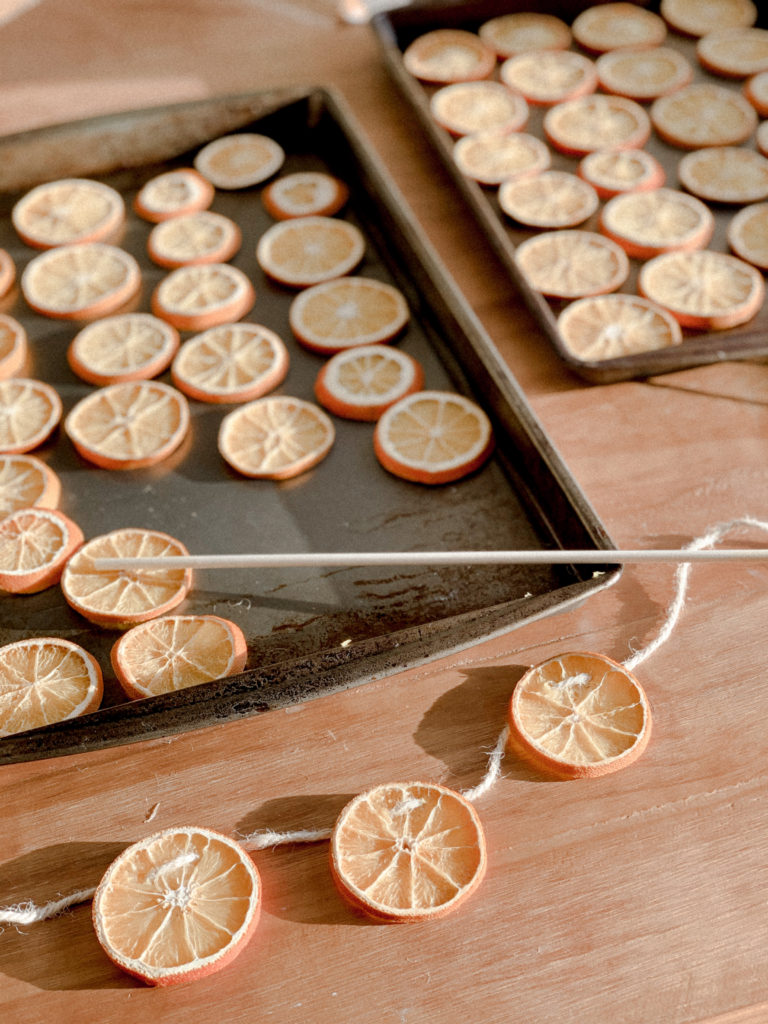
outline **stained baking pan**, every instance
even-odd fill
[[[372,424],[338,420],[335,446],[326,460],[305,475],[283,482],[243,479],[227,469],[216,450],[217,427],[229,408],[192,402],[192,443],[180,455],[149,469],[117,472],[99,469],[80,459],[62,432],[37,452],[63,479],[62,509],[81,525],[87,539],[125,525],[163,530],[182,541],[192,553],[451,550],[470,549],[606,549],[605,563],[598,566],[416,567],[201,571],[179,613],[215,613],[238,622],[249,642],[247,671],[229,679],[130,703],[122,695],[109,667],[109,650],[119,634],[94,627],[67,606],[57,586],[35,595],[0,597],[0,643],[30,636],[60,635],[84,646],[100,661],[106,679],[103,708],[87,716],[0,739],[0,763],[86,751],[216,724],[385,676],[572,605],[614,581],[620,569],[610,561],[610,540],[471,312],[460,299],[336,95],[321,89],[241,95],[78,122],[0,139],[0,245],[11,253],[20,272],[33,253],[17,240],[9,223],[10,208],[28,186],[64,176],[89,175],[119,188],[129,207],[138,189],[153,175],[176,166],[188,166],[200,145],[224,133],[252,129],[276,139],[287,152],[283,170],[326,169],[349,183],[352,198],[341,215],[362,228],[367,251],[358,273],[389,282],[404,291],[413,318],[397,344],[423,362],[427,387],[458,390],[480,401],[494,422],[496,454],[479,472],[460,482],[430,488],[393,477],[378,465],[372,449]],[[291,367],[280,392],[310,399],[321,360],[292,341],[287,310],[295,293],[267,281],[255,259],[255,242],[271,223],[257,188],[217,193],[213,208],[236,219],[242,228],[245,242],[233,262],[253,279],[258,299],[248,319],[265,324],[283,337],[290,349]],[[37,316],[17,294],[4,310],[21,320],[30,335],[32,374],[55,385],[67,410],[92,388],[71,374],[64,352],[78,326]],[[122,244],[138,258],[145,278],[140,308],[147,310],[151,291],[164,273],[146,258],[147,224],[131,213]]]
[[[421,34],[440,28],[458,28],[476,32],[485,21],[502,14],[529,11],[556,15],[570,24],[578,14],[592,5],[572,0],[545,0],[534,5],[524,0],[474,0],[470,2],[417,2],[377,15],[370,21],[384,60],[423,133],[443,161],[457,189],[473,213],[479,229],[500,258],[516,288],[531,309],[546,338],[564,362],[583,379],[598,384],[665,373],[707,363],[768,356],[768,300],[750,322],[727,330],[705,331],[684,330],[684,342],[677,346],[601,360],[585,360],[573,354],[565,345],[557,325],[557,317],[567,303],[545,299],[526,282],[515,264],[515,250],[532,232],[514,224],[499,207],[495,189],[484,188],[460,173],[452,156],[453,139],[432,119],[429,102],[436,88],[419,82],[403,67],[403,51]],[[670,30],[664,44],[683,53],[694,67],[694,81],[710,81],[739,92],[742,82],[711,75],[700,66],[695,53],[696,42]],[[645,148],[660,160],[665,169],[668,187],[678,188],[677,165],[684,151],[665,144],[654,132]],[[710,204],[715,220],[715,231],[709,248],[728,253],[726,228],[738,206]],[[542,121],[546,109],[533,107],[525,131],[543,140]],[[578,160],[552,151],[552,168],[575,171]],[[639,262],[633,259],[631,273],[621,291],[635,293]],[[598,231],[599,210],[581,228]],[[756,24],[768,27],[768,14],[763,9]],[[658,3],[643,3],[638,5],[657,12]],[[745,144],[754,149],[753,139]]]

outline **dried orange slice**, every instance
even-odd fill
[[[103,683],[101,670],[96,660],[80,646],[65,639],[53,637],[25,638],[0,648],[0,736],[6,736],[87,714],[97,709],[103,697]]]
[[[285,159],[285,151],[276,141],[262,134],[245,132],[221,137],[212,141],[199,150],[194,160],[194,168],[218,189],[233,190],[249,187],[265,181],[281,168]]]
[[[315,466],[327,456],[335,440],[335,430],[332,422],[324,411],[312,403],[290,396],[271,396],[251,402],[232,411],[222,420],[218,437],[218,448],[225,461],[237,472],[247,477],[281,480],[297,476]]]
[[[185,556],[190,554],[181,542],[162,532],[138,528],[122,528],[87,541],[68,561],[60,580],[63,597],[72,608],[89,621],[106,628],[124,628],[170,612],[184,600],[192,585],[192,572],[183,568],[107,570],[93,568],[94,559],[119,558]]]
[[[4,517],[20,509],[27,509],[35,507],[53,509],[58,506],[61,493],[61,483],[58,475],[39,459],[30,454],[0,455],[0,516]]]
[[[600,225],[601,231],[624,248],[629,256],[640,259],[646,259],[664,252],[704,248],[711,239],[714,229],[714,217],[708,206],[693,196],[673,189],[660,188],[649,191],[628,193],[609,199],[601,212]]]
[[[529,178],[503,182],[498,191],[499,204],[504,213],[519,223],[529,227],[554,229],[577,226],[587,220],[599,207],[599,198],[594,188],[584,180],[576,175],[565,171],[550,170]]]
[[[314,215],[331,216],[343,208],[349,198],[349,189],[345,182],[330,174],[318,171],[302,171],[283,175],[266,186],[262,193],[263,204],[272,217],[278,220]]]
[[[710,82],[694,82],[669,95],[658,98],[651,106],[650,115],[653,126],[660,137],[669,144],[686,149],[696,149],[707,146],[736,145],[743,143],[751,136],[757,125],[757,114],[749,102],[741,95],[732,89]]]
[[[147,837],[125,849],[107,869],[93,898],[92,917],[97,938],[107,956],[123,970],[153,986],[165,986],[205,977],[225,967],[244,949],[256,928],[261,908],[261,881],[255,865],[237,842],[212,830],[198,827],[172,827]]]
[[[677,252],[657,256],[642,267],[638,279],[638,290],[643,295],[669,311],[683,327],[708,330],[726,329],[751,320],[762,306],[765,293],[763,277],[754,267],[735,257],[709,250]]]
[[[388,922],[414,922],[438,918],[453,911],[477,889],[485,873],[487,860],[484,833],[475,808],[460,794],[437,784],[409,782],[383,784],[357,796],[343,809],[334,826],[331,838],[330,857],[332,877],[344,898],[353,906],[377,920]]]
[[[260,237],[256,250],[257,261],[265,274],[281,284],[296,288],[303,288],[347,274],[360,263],[365,253],[365,240],[361,231],[352,223],[326,216],[310,216],[277,222]]]
[[[147,240],[147,251],[153,262],[163,267],[170,268],[211,263],[224,263],[237,253],[242,243],[242,234],[238,225],[229,218],[208,209],[180,215],[164,221],[153,228]]]
[[[405,396],[421,389],[424,379],[423,368],[414,358],[398,349],[381,345],[366,345],[345,350],[334,355],[319,371],[315,384],[315,397],[327,410],[342,418],[365,421],[376,421],[385,410]]]
[[[184,266],[171,271],[157,286],[152,296],[151,307],[154,314],[181,331],[200,331],[219,324],[237,320],[249,312],[255,301],[255,291],[249,278],[239,269],[226,263],[214,263],[197,266]]]
[[[743,91],[745,96],[761,117],[768,118],[768,71],[764,71],[751,76],[744,84]]]
[[[549,231],[526,240],[517,247],[515,255],[517,265],[532,288],[551,298],[572,299],[615,291],[626,281],[630,270],[629,261],[624,249],[610,239],[595,232],[574,229]]]
[[[16,278],[16,270],[14,261],[10,254],[4,249],[0,249],[0,297],[6,295],[13,285]]]
[[[595,63],[584,55],[567,50],[563,51],[538,51],[520,54],[504,61],[499,70],[501,81],[511,88],[520,92],[529,104],[540,106],[550,106],[563,101],[577,98],[594,92],[598,84],[597,73]]]
[[[67,560],[83,542],[83,533],[77,524],[56,509],[29,508],[16,511],[0,521],[0,589],[7,592],[25,594],[38,592],[58,583]]]
[[[242,630],[233,622],[214,615],[162,616],[134,626],[120,637],[112,647],[111,663],[121,687],[131,699],[153,696],[197,685],[239,673],[244,669],[247,658],[247,644]]]
[[[755,140],[757,148],[761,154],[768,157],[768,120],[760,123],[756,131]]]
[[[103,241],[114,237],[125,221],[125,205],[121,194],[106,184],[90,179],[68,178],[42,184],[32,189],[16,202],[11,212],[11,221],[21,240],[35,248],[45,249],[73,243]]]
[[[660,46],[647,50],[613,50],[600,56],[596,61],[597,72],[601,88],[606,92],[627,97],[641,102],[649,101],[670,93],[689,83],[693,77],[693,66],[682,53],[669,47]]]
[[[0,379],[5,379],[14,375],[24,369],[28,355],[28,343],[26,331],[21,323],[13,317],[5,314],[0,314]]]
[[[680,344],[683,340],[680,326],[671,315],[647,299],[622,293],[578,299],[564,308],[557,321],[559,335],[568,352],[580,359],[589,361],[613,359],[642,352],[653,351]]]
[[[650,739],[652,720],[650,705],[641,685],[628,670],[608,657],[587,652],[570,652],[549,659],[533,667],[521,677],[513,692],[509,712],[510,737],[513,745],[538,766],[565,778],[593,778],[605,775],[629,766],[644,752]]]
[[[651,126],[648,114],[638,103],[625,97],[594,94],[556,104],[546,112],[543,122],[543,130],[551,145],[564,154],[572,156],[582,156],[595,150],[606,149],[641,149],[650,137]]]
[[[757,19],[757,9],[752,0],[690,0],[661,0],[660,13],[671,27],[682,34],[698,37],[725,27],[750,27]]]
[[[389,407],[378,420],[374,433],[374,451],[381,465],[394,475],[410,481],[433,485],[459,480],[480,468],[490,456],[494,442],[491,424],[485,412],[474,402],[460,394],[445,391],[425,390],[408,395]]]
[[[768,198],[768,159],[752,150],[745,147],[706,147],[686,154],[678,163],[678,176],[681,183],[687,190],[702,199],[719,203],[750,203]]]
[[[136,213],[144,219],[153,223],[159,223],[170,218],[209,208],[215,195],[215,189],[209,181],[192,168],[178,168],[155,176],[145,183],[135,197],[133,207]]]
[[[27,452],[40,446],[49,437],[60,421],[63,409],[62,403],[56,390],[47,383],[29,378],[11,378],[0,381],[0,454],[15,454]]]
[[[481,24],[478,30],[478,35],[486,44],[494,49],[498,57],[505,58],[534,50],[567,50],[571,41],[571,30],[565,22],[554,15],[530,12],[520,12],[497,16]]]
[[[100,386],[141,379],[149,379],[162,373],[170,364],[179,346],[179,335],[175,328],[150,314],[140,313],[128,313],[105,318],[88,325],[78,332],[68,347],[67,354],[68,363],[75,374],[89,383]]]
[[[74,447],[83,458],[104,469],[119,470],[137,469],[153,465],[167,457],[178,448],[188,431],[190,415],[187,400],[179,391],[159,381],[138,380],[115,384],[99,389],[77,402],[66,417],[64,428]]]
[[[704,68],[715,74],[730,78],[744,78],[768,70],[768,30],[751,27],[723,29],[711,32],[699,39],[696,49],[698,59]]]
[[[402,331],[409,319],[409,309],[404,295],[398,288],[375,279],[354,276],[340,278],[305,289],[294,298],[289,309],[289,321],[292,331],[303,346],[319,354],[330,355],[346,348],[389,341]]]
[[[242,402],[258,398],[277,387],[286,377],[289,366],[288,350],[280,337],[268,328],[254,323],[241,322],[212,328],[188,340],[175,358],[171,372],[173,383],[188,396],[200,401],[217,403]]]
[[[506,180],[537,174],[550,166],[551,155],[545,143],[533,135],[522,132],[503,134],[491,130],[469,134],[457,140],[453,147],[453,158],[460,171],[468,177],[486,186],[497,186]]]
[[[594,187],[599,197],[604,199],[627,192],[644,191],[661,187],[665,180],[665,171],[660,162],[646,150],[636,149],[634,150],[597,150],[586,155],[579,163],[578,174]]]
[[[86,242],[52,248],[33,258],[27,265],[21,276],[21,290],[29,306],[38,313],[57,319],[90,320],[113,313],[137,295],[141,284],[141,272],[135,258],[121,248],[98,242]]]
[[[430,109],[433,117],[440,126],[454,136],[463,136],[474,132],[492,130],[503,133],[521,130],[526,124],[529,114],[528,104],[521,95],[500,82],[483,80],[477,82],[455,83],[444,86],[434,93],[430,101]]]
[[[666,24],[660,16],[629,2],[611,2],[588,8],[580,13],[572,23],[573,38],[585,49],[594,53],[601,53],[621,48],[649,48],[659,46],[665,39],[667,32]]]
[[[736,256],[763,270],[768,270],[768,203],[757,203],[745,207],[732,218],[727,229],[728,244]]]
[[[403,63],[406,70],[415,77],[423,81],[438,84],[489,78],[496,67],[496,52],[474,33],[460,29],[446,29],[431,30],[417,38],[407,46],[403,53]]]

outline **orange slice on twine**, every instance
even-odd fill
[[[406,70],[415,77],[423,81],[438,84],[484,79],[490,77],[496,66],[496,52],[474,33],[465,30],[445,28],[428,32],[417,38],[404,49],[403,63]]]
[[[246,477],[279,480],[291,478],[307,471],[323,460],[330,451],[335,439],[335,430],[332,422],[324,411],[312,403],[290,396],[271,396],[251,402],[232,411],[222,420],[218,437],[218,447],[221,455],[231,468]]]
[[[714,230],[714,216],[708,207],[695,197],[673,189],[660,188],[649,191],[628,193],[611,198],[603,208],[600,220],[601,231],[618,244],[633,258],[644,259],[669,251],[698,249],[708,245]]]
[[[725,329],[750,321],[761,308],[765,294],[764,278],[754,267],[735,257],[709,250],[669,253],[656,257],[642,267],[638,279],[638,292],[669,311],[682,326],[705,330]]]
[[[532,134],[520,132],[501,135],[493,130],[473,133],[458,139],[453,148],[453,158],[460,171],[468,177],[485,186],[498,186],[503,181],[537,174],[549,167],[551,162],[551,154],[546,144]]]
[[[381,465],[394,475],[413,482],[434,485],[456,481],[479,469],[490,457],[494,443],[491,424],[485,412],[474,402],[462,395],[444,391],[426,390],[410,394],[389,407],[378,420],[374,433],[374,452]]]
[[[34,248],[45,249],[73,243],[102,241],[113,237],[125,222],[125,205],[121,194],[108,185],[91,179],[68,178],[39,185],[27,192],[14,206],[11,212],[11,221],[21,240]]]
[[[768,118],[768,71],[764,71],[751,76],[744,84],[743,91],[745,96],[761,117]]]
[[[185,556],[190,554],[181,542],[162,532],[139,528],[122,528],[87,541],[68,561],[60,581],[62,593],[68,604],[86,619],[104,628],[122,629],[170,612],[182,602],[191,588],[192,570],[182,568],[105,570],[93,568],[93,559],[113,558]]]
[[[671,27],[682,34],[697,37],[727,27],[749,27],[757,20],[757,9],[752,0],[717,0],[704,3],[700,0],[661,0],[660,13]]]
[[[644,149],[622,151],[608,150],[597,150],[586,155],[580,162],[577,173],[594,187],[599,197],[604,199],[628,192],[644,191],[661,187],[665,180],[665,170],[657,159]]]
[[[197,266],[183,266],[172,271],[157,286],[152,296],[151,303],[152,312],[179,330],[188,331],[200,331],[219,324],[237,320],[251,310],[255,301],[255,291],[250,280],[241,270],[226,263],[213,263]]]
[[[703,200],[720,203],[750,203],[768,198],[768,159],[752,150],[745,147],[707,147],[686,154],[678,163],[678,176],[683,187]]]
[[[244,669],[247,658],[247,643],[241,629],[233,622],[214,615],[162,616],[134,626],[120,637],[112,647],[111,663],[121,687],[131,699],[153,696],[201,684],[239,673]]]
[[[751,136],[757,125],[758,118],[755,110],[744,97],[732,89],[710,82],[694,82],[667,96],[658,98],[651,106],[650,115],[653,126],[660,137],[671,145],[686,149],[696,149],[707,146],[736,145],[743,143]]]
[[[525,127],[529,114],[528,104],[521,95],[500,82],[484,80],[476,82],[456,83],[444,86],[435,92],[430,101],[431,113],[437,124],[454,136],[463,136],[474,132],[491,130],[502,133],[518,131]]]
[[[594,94],[556,104],[546,112],[543,122],[543,130],[551,145],[564,154],[571,156],[583,156],[595,150],[606,149],[638,149],[643,147],[650,136],[651,126],[648,114],[638,103],[625,97]]]
[[[87,242],[61,246],[48,250],[33,258],[27,265],[21,276],[21,290],[30,308],[46,316],[59,319],[90,320],[113,313],[137,295],[141,284],[141,272],[135,258],[121,248],[98,242]]]
[[[582,11],[575,19],[572,25],[573,38],[585,49],[594,53],[601,53],[621,48],[650,48],[659,46],[665,39],[667,32],[666,24],[660,16],[628,2],[615,2],[595,6]]]
[[[144,219],[153,223],[158,223],[174,217],[206,209],[210,206],[215,195],[215,189],[209,181],[192,168],[180,168],[157,175],[144,184],[135,197],[133,205],[135,212]]]
[[[517,247],[515,255],[517,265],[532,288],[551,298],[572,299],[615,291],[626,281],[630,270],[629,261],[624,249],[610,239],[595,232],[574,229],[545,232],[526,240]]]
[[[345,182],[328,173],[316,171],[303,171],[284,175],[276,179],[264,188],[262,195],[263,204],[270,215],[279,220],[315,215],[330,216],[341,210],[349,198],[349,189]]]
[[[68,347],[67,357],[70,367],[78,377],[97,386],[155,377],[168,368],[179,346],[179,335],[175,328],[156,317],[143,313],[130,313],[105,318],[88,325],[78,332]]]
[[[289,366],[289,354],[284,342],[274,331],[257,324],[241,322],[212,328],[188,340],[175,358],[171,372],[173,383],[188,396],[200,401],[217,403],[242,402],[259,398],[275,388],[285,379]]]
[[[571,41],[571,30],[565,22],[554,15],[530,12],[522,12],[503,15],[492,18],[480,25],[478,32],[480,39],[495,50],[498,57],[507,58],[534,50],[567,50]]]
[[[364,421],[376,421],[385,410],[405,396],[421,389],[424,381],[423,368],[414,358],[398,349],[381,345],[367,345],[344,350],[333,356],[319,371],[315,384],[315,397],[327,410],[342,418]]]
[[[342,811],[333,828],[330,847],[330,861],[333,880],[344,898],[355,908],[382,922],[414,922],[434,919],[452,912],[477,889],[485,873],[487,860],[484,834],[480,820],[473,806],[460,794],[440,785],[417,782],[382,784],[354,798]]]
[[[28,343],[27,334],[22,324],[13,317],[0,313],[0,379],[5,379],[14,375],[23,370],[28,356]]]
[[[13,285],[16,278],[16,270],[14,261],[10,254],[4,249],[0,249],[0,297],[6,295]]]
[[[156,265],[168,268],[213,263],[224,263],[236,254],[242,244],[242,234],[238,225],[229,218],[208,209],[180,215],[157,224],[150,233],[147,242],[148,255]]]
[[[768,30],[751,27],[723,29],[711,32],[699,39],[696,49],[698,59],[703,67],[713,73],[724,77],[741,79],[768,70]]]
[[[28,508],[16,511],[0,521],[0,590],[11,593],[26,594],[39,592],[58,583],[67,560],[82,543],[84,538],[80,527],[57,509]]]
[[[0,516],[4,517],[20,509],[27,509],[36,507],[54,509],[58,506],[61,493],[61,483],[58,475],[39,459],[32,455],[19,454],[15,455],[0,455]]]
[[[607,360],[649,351],[655,351],[679,344],[683,341],[680,325],[669,313],[648,300],[632,295],[619,293],[579,299],[568,305],[557,319],[558,332],[566,350],[579,359],[588,361]]]
[[[103,683],[101,670],[96,660],[80,646],[62,638],[44,637],[25,639],[0,647],[0,736],[6,736],[87,714],[97,709],[103,697]]]
[[[645,751],[650,738],[652,723],[650,704],[640,684],[626,668],[609,658],[593,653],[570,652],[549,659],[533,667],[523,675],[515,687],[510,704],[509,717],[511,745],[535,765],[565,778],[596,778],[629,766]]]
[[[277,222],[260,237],[256,250],[257,262],[266,275],[279,283],[294,288],[303,288],[347,274],[361,262],[365,253],[365,240],[361,231],[353,224],[332,217],[310,216]]]
[[[125,470],[144,468],[160,462],[178,448],[188,431],[190,416],[187,400],[179,391],[161,382],[139,380],[120,383],[98,389],[76,403],[66,418],[64,429],[78,453],[86,460],[104,469]]]
[[[499,70],[501,81],[522,94],[528,103],[540,106],[550,106],[563,101],[577,98],[594,92],[598,84],[597,73],[595,63],[584,55],[566,50],[562,51],[539,51],[523,53],[504,61]]]
[[[693,77],[693,66],[682,53],[671,48],[659,46],[652,49],[637,51],[614,50],[599,57],[596,63],[600,86],[606,92],[627,97],[641,102],[649,101],[670,93],[689,83]]]
[[[172,827],[151,835],[125,849],[108,868],[93,898],[92,917],[97,939],[108,957],[123,970],[151,985],[162,986],[191,981],[210,975],[227,965],[245,948],[257,925],[261,904],[261,881],[255,865],[237,842],[209,829],[194,827]]]
[[[61,400],[53,387],[44,382],[28,378],[11,378],[0,381],[0,454],[16,454],[30,451],[42,445],[52,433],[61,419],[63,408]]]
[[[343,277],[302,290],[292,301],[289,311],[289,324],[298,341],[305,347],[319,354],[330,355],[350,347],[381,343],[391,340],[401,332],[409,321],[409,309],[403,293],[396,287],[372,278],[356,277]]]
[[[212,141],[199,150],[194,160],[194,168],[218,189],[235,190],[249,187],[267,180],[281,168],[285,159],[285,151],[275,140],[259,133],[240,133],[221,137]]]
[[[580,177],[565,171],[546,171],[533,177],[504,182],[500,186],[498,194],[499,204],[503,212],[520,224],[530,227],[551,229],[577,226],[587,220],[599,207],[599,198],[594,188]]]
[[[735,215],[730,222],[727,229],[728,244],[736,256],[763,270],[768,270],[768,203],[757,203],[746,207]]]

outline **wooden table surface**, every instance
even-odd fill
[[[326,844],[285,846],[255,854],[266,894],[257,935],[235,964],[209,979],[173,990],[148,989],[112,968],[96,942],[86,904],[53,920],[0,933],[0,1019],[11,1024],[54,1021],[285,1022],[399,1024],[473,1022],[630,1024],[768,1021],[767,969],[768,691],[765,672],[768,566],[694,566],[686,608],[671,639],[637,670],[654,708],[655,732],[649,750],[632,768],[598,781],[547,782],[506,755],[502,779],[476,804],[488,834],[489,868],[485,883],[461,911],[431,925],[394,927],[370,923],[341,904],[329,876]],[[281,85],[332,85],[341,92],[433,245],[511,367],[551,437],[618,546],[675,546],[740,515],[768,518],[768,364],[731,362],[643,381],[588,387],[562,367],[509,287],[493,256],[456,204],[445,174],[424,144],[386,73],[369,27],[342,24],[331,0],[46,0],[34,4],[5,0],[0,6],[0,134],[126,108]],[[226,831],[328,827],[349,797],[377,783],[421,777],[460,789],[476,784],[501,728],[518,668],[568,649],[597,649],[621,661],[655,635],[674,591],[672,566],[627,567],[617,584],[572,610],[420,668],[282,711],[195,733],[91,754],[0,768],[0,904],[47,899],[95,884],[116,852],[153,830],[182,822]],[[733,542],[765,542],[755,530],[734,533]]]

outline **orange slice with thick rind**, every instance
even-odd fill
[[[273,139],[260,133],[244,132],[220,137],[208,143],[199,150],[194,159],[194,168],[217,188],[225,190],[234,190],[251,187],[268,179],[282,167],[285,159],[285,150]]]
[[[137,295],[141,285],[141,272],[137,261],[127,252],[115,246],[100,242],[84,242],[61,246],[42,252],[28,263],[21,276],[21,290],[30,308],[46,316],[59,319],[89,320],[114,313]]]
[[[606,149],[638,149],[643,147],[648,140],[651,132],[651,125],[648,115],[642,106],[633,100],[620,96],[594,94],[558,103],[548,110],[543,121],[543,132],[552,146],[568,156],[583,156],[595,150]]]
[[[53,509],[58,506],[61,494],[61,483],[58,475],[39,458],[28,454],[9,454],[0,456],[0,517],[4,517],[20,509],[37,507]]]
[[[622,247],[632,258],[645,259],[668,251],[698,249],[706,246],[712,237],[715,223],[713,214],[707,205],[695,197],[674,189],[659,188],[650,191],[632,192],[617,196],[607,201],[601,213],[600,226],[602,232]]]
[[[177,168],[155,176],[145,183],[135,197],[133,206],[136,213],[144,219],[153,223],[158,223],[174,217],[205,209],[211,205],[215,195],[215,188],[209,181],[192,168]]]
[[[578,359],[586,361],[601,361],[629,356],[644,352],[655,351],[680,344],[683,339],[680,325],[667,311],[646,299],[623,293],[582,298],[571,303],[558,315],[557,324],[559,336],[566,350]]]
[[[474,33],[461,29],[440,28],[426,33],[418,37],[405,48],[402,59],[405,69],[416,78],[422,81],[437,84],[446,84],[454,82],[476,80],[490,77],[496,67],[496,52]]]
[[[100,319],[88,325],[78,332],[68,347],[67,358],[70,367],[77,376],[89,383],[99,386],[155,377],[168,368],[179,346],[179,335],[175,328],[158,318],[146,313],[128,313]]]
[[[746,141],[752,134],[757,126],[757,113],[745,97],[736,91],[713,82],[692,82],[667,96],[663,96],[654,101],[650,109],[650,117],[654,128],[661,139],[671,145],[685,149],[696,149],[708,146],[738,145]]]
[[[67,560],[83,542],[83,534],[78,525],[57,509],[26,508],[17,510],[0,521],[0,590],[17,594],[35,593],[57,584]]]
[[[575,41],[591,53],[601,53],[621,48],[643,49],[659,46],[665,39],[667,32],[666,24],[660,16],[633,3],[623,2],[610,2],[590,7],[578,14],[571,27]]]
[[[480,39],[494,49],[499,58],[505,59],[520,53],[551,50],[558,51],[567,50],[571,41],[571,29],[561,18],[550,14],[534,12],[516,12],[501,15],[491,18],[480,25],[478,32]]]
[[[597,90],[598,80],[595,63],[587,57],[574,51],[538,51],[520,54],[504,61],[499,70],[500,80],[509,87],[520,92],[528,103],[537,106],[552,106],[557,103],[587,95]]]
[[[68,178],[37,185],[17,201],[11,212],[11,221],[21,240],[31,247],[45,249],[75,243],[105,241],[114,237],[125,221],[125,202],[117,190],[101,182],[89,179]]]
[[[303,288],[348,274],[361,262],[365,253],[365,240],[361,231],[354,224],[333,217],[310,216],[281,221],[268,228],[258,241],[256,251],[257,262],[266,275],[279,283],[294,288]]]
[[[196,266],[183,266],[171,271],[155,288],[151,301],[152,313],[182,331],[201,331],[219,324],[237,320],[249,312],[255,303],[255,290],[249,278],[238,268],[225,263],[212,263]]]
[[[630,270],[629,260],[623,248],[611,239],[595,232],[578,229],[566,229],[543,232],[526,240],[517,247],[515,254],[516,263],[530,286],[549,298],[572,299],[615,291],[627,280]]]
[[[399,349],[386,345],[367,345],[343,350],[332,357],[319,371],[314,387],[316,399],[329,411],[342,418],[365,421],[376,421],[385,410],[405,396],[421,389],[424,381],[423,369],[416,359]]]
[[[31,451],[44,443],[56,428],[62,416],[63,408],[61,400],[55,389],[45,382],[29,378],[10,378],[0,381],[0,454],[16,454]]]
[[[474,132],[491,130],[503,133],[522,130],[528,120],[529,112],[528,105],[523,96],[500,82],[489,80],[455,83],[439,88],[430,99],[430,111],[437,124],[454,136],[463,136]]]
[[[289,311],[289,323],[296,338],[304,347],[323,355],[331,355],[346,348],[391,341],[404,329],[410,318],[408,304],[402,292],[394,286],[376,279],[357,276],[346,276],[310,287],[299,292],[292,302]]]

